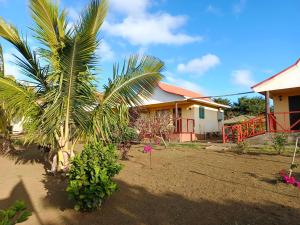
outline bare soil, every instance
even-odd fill
[[[152,169],[149,164],[149,155],[142,152],[142,146],[135,146],[130,153],[130,160],[120,162],[125,166],[115,180],[119,185],[119,189],[112,197],[108,199],[98,211],[90,213],[81,213],[74,211],[65,191],[66,184],[64,179],[51,176],[45,174],[45,165],[43,157],[39,151],[33,148],[6,156],[0,156],[0,209],[7,207],[15,200],[23,199],[34,213],[24,224],[59,225],[137,225],[143,224],[152,225],[271,225],[300,225],[300,189],[281,183],[276,182],[276,175],[280,169],[288,167],[291,157],[259,154],[251,155],[240,155],[232,152],[215,149],[204,149],[196,145],[175,145],[166,149],[157,146],[152,154]]]

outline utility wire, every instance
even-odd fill
[[[234,93],[232,94],[219,95],[215,96],[205,96],[190,98],[192,99],[196,99],[209,98],[224,97],[230,96],[243,95],[256,93],[253,91],[251,91],[249,92]]]

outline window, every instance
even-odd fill
[[[200,119],[204,119],[205,117],[205,108],[201,106],[199,106],[199,117]]]

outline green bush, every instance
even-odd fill
[[[128,126],[123,126],[125,127],[115,129],[114,134],[112,138],[112,142],[116,144],[121,152],[121,158],[125,160],[129,159],[128,158],[128,153],[131,147],[132,142],[137,140],[138,139],[138,135],[136,129]]]
[[[71,199],[75,200],[75,210],[86,211],[91,211],[100,207],[104,200],[114,192],[117,188],[117,184],[112,179],[121,169],[121,165],[117,161],[116,147],[112,145],[104,146],[99,143],[96,143],[85,146],[84,150],[73,159],[72,164],[68,173],[68,184],[67,191]]]
[[[242,153],[244,154],[247,153],[248,149],[249,151],[250,143],[248,141],[244,140],[240,142],[237,144],[237,150]]]
[[[26,221],[28,218],[28,217],[32,215],[30,211],[26,210],[26,206],[24,202],[22,201],[16,201],[12,206],[7,209],[4,210],[0,210],[0,225],[12,225]]]
[[[280,154],[285,150],[285,146],[287,143],[287,138],[285,134],[281,133],[277,134],[275,134],[272,139],[273,147],[277,152],[279,154]]]

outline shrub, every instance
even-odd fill
[[[82,152],[74,157],[69,171],[67,175],[69,180],[67,190],[70,198],[75,201],[75,210],[86,211],[91,211],[100,207],[104,200],[111,195],[117,188],[117,184],[112,179],[121,169],[121,165],[117,161],[116,147],[112,145],[104,146],[98,143],[86,145]]]
[[[237,144],[237,150],[242,153],[244,154],[247,153],[248,150],[250,146],[249,142],[245,140],[242,141]]]
[[[133,142],[137,140],[138,136],[136,129],[128,126],[123,126],[125,127],[118,127],[118,128],[114,130],[114,134],[112,138],[112,142],[116,144],[121,152],[121,159],[126,160],[128,159],[128,153],[131,147],[132,143]]]
[[[287,143],[287,138],[285,134],[275,134],[272,139],[273,147],[277,152],[279,154],[280,154],[284,151],[285,147],[285,146]]]
[[[31,212],[27,210],[26,211],[26,206],[24,202],[22,201],[16,201],[12,206],[7,209],[3,210],[0,210],[0,225],[13,225],[19,223],[21,223],[27,220],[30,215],[31,217]]]

